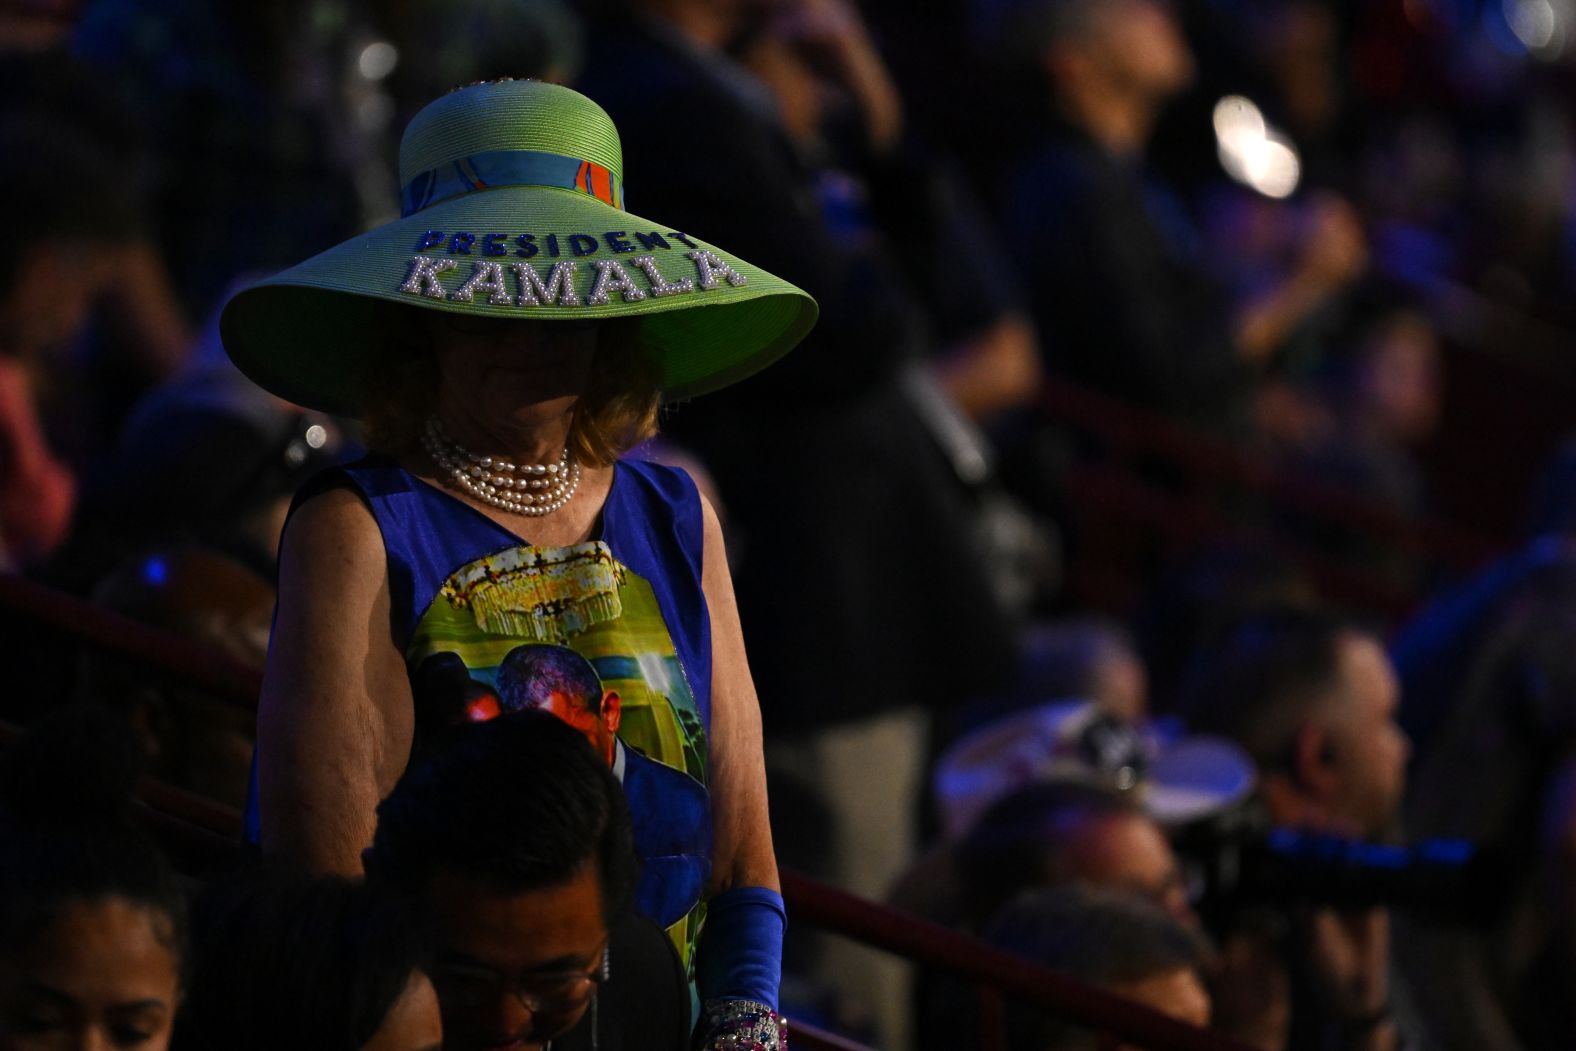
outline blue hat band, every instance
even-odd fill
[[[504,186],[534,185],[564,188],[586,193],[617,209],[624,210],[624,192],[621,182],[605,167],[588,160],[541,151],[497,150],[470,155],[423,172],[411,179],[402,189],[402,217],[407,217],[436,203],[474,192]]]

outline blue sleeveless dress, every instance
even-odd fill
[[[588,717],[584,698],[577,727],[590,736],[616,728],[612,764],[630,804],[636,849],[643,863],[635,905],[666,930],[689,966],[704,910],[701,898],[710,867],[711,825],[707,780],[707,735],[710,716],[711,648],[709,613],[702,588],[703,523],[699,494],[687,473],[636,459],[617,463],[596,538],[564,548],[541,548],[379,455],[319,475],[297,498],[297,503],[328,488],[350,486],[364,498],[380,528],[388,557],[393,638],[405,656],[412,683],[418,739],[460,719],[478,718],[532,704],[531,668],[589,668],[602,691],[598,716]]]

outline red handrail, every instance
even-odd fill
[[[1253,1051],[1243,1044],[1220,1033],[1186,1024],[1134,1001],[1084,983],[936,923],[848,893],[785,869],[780,873],[784,898],[794,916],[856,940],[972,981],[990,985],[1008,995],[1085,1027],[1112,1033],[1126,1042],[1167,1051]]]
[[[114,653],[181,679],[225,701],[254,711],[261,686],[261,674],[219,651],[201,647],[182,636],[142,623],[70,594],[14,574],[0,572],[0,609],[12,609],[104,651]]]
[[[1232,522],[1229,515],[1206,502],[1177,496],[1135,475],[1095,465],[1079,465],[1070,469],[1066,478],[1068,489],[1080,508],[1100,508],[1183,542],[1236,536],[1258,548],[1274,551],[1305,571],[1328,598],[1390,617],[1400,617],[1416,608],[1420,597],[1414,591],[1382,574],[1344,563],[1309,546],[1282,538],[1266,529],[1249,527]],[[1074,566],[1075,577],[1081,568]]]
[[[1075,1024],[1108,1032],[1124,1041],[1162,1051],[1252,1051],[1224,1035],[1174,1020],[1138,1003],[1062,975],[944,927],[858,897],[785,869],[781,874],[783,894],[790,910],[799,918],[864,943],[1001,990],[1005,994],[1053,1012]],[[7,574],[0,574],[0,607],[38,617],[90,645],[112,651],[179,677],[187,672],[181,661],[188,656],[197,670],[190,680],[228,701],[241,702],[245,682],[257,678],[249,669],[244,676],[215,663],[214,656],[174,633],[136,623],[77,598]],[[242,850],[239,840],[240,817],[233,809],[162,782],[147,780],[139,786],[144,818],[160,833],[176,841],[183,854],[200,856],[205,865],[233,861]],[[17,729],[0,722],[0,744],[15,736]],[[836,1051],[852,1051],[857,1045],[820,1044]]]
[[[242,816],[233,808],[192,792],[152,778],[144,778],[137,786],[134,813],[161,841],[183,870],[199,873],[224,869],[234,865],[246,850],[240,839]],[[0,719],[0,746],[10,744],[21,736],[24,730]]]
[[[1451,524],[1432,519],[1409,516],[1372,499],[1303,472],[1291,470],[1175,420],[1061,379],[1048,378],[1041,388],[1040,409],[1052,420],[1095,435],[1117,448],[1136,451],[1168,461],[1204,479],[1238,484],[1267,493],[1282,505],[1367,534],[1381,536],[1415,550],[1427,552],[1453,568],[1473,569],[1493,555],[1496,549],[1488,540]]]

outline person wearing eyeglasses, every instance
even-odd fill
[[[638,865],[623,791],[613,773],[580,732],[547,711],[523,711],[453,728],[419,757],[380,807],[374,841],[366,859],[369,882],[402,895],[431,930],[437,949],[430,975],[439,996],[446,1051],[566,1051],[629,1048],[676,1051],[689,1045],[689,982],[675,949],[655,923],[631,909]]]

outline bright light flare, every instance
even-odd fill
[[[1263,139],[1269,130],[1260,109],[1250,100],[1242,96],[1226,96],[1217,103],[1213,112],[1213,125],[1220,145],[1224,148],[1238,148],[1244,144]]]
[[[1502,7],[1506,23],[1519,41],[1534,57],[1545,60],[1554,60],[1563,55],[1573,16],[1568,0],[1503,0]]]
[[[1221,164],[1229,176],[1265,196],[1278,199],[1290,196],[1300,183],[1301,169],[1300,158],[1292,144],[1266,121],[1260,109],[1250,100],[1242,96],[1228,96],[1218,101],[1213,112],[1213,121]]]
[[[398,63],[399,56],[398,51],[392,44],[386,41],[375,41],[362,49],[357,60],[357,70],[363,78],[373,81],[382,80],[394,71]]]

